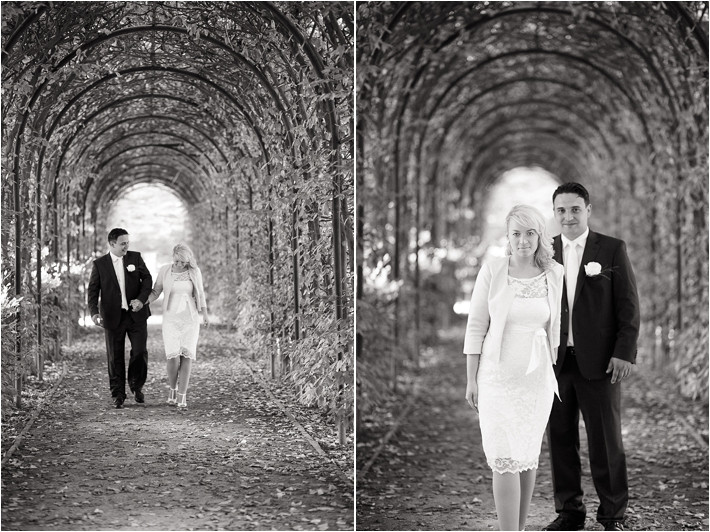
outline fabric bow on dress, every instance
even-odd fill
[[[540,328],[535,331],[533,341],[531,355],[526,374],[528,375],[537,369],[542,364],[545,368],[545,378],[549,380],[558,398],[560,397],[558,387],[557,380],[551,365],[552,357],[546,332],[544,328]]]

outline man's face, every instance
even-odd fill
[[[585,205],[584,199],[576,194],[570,193],[562,193],[557,196],[554,201],[554,215],[556,220],[560,223],[562,229],[562,233],[567,239],[574,240],[587,230],[589,217],[591,214],[591,205]]]
[[[129,244],[129,235],[120,235],[115,242],[109,242],[110,249],[113,254],[120,257],[125,256],[128,250]]]

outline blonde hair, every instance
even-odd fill
[[[189,246],[182,243],[178,243],[173,249],[172,253],[173,257],[186,263],[187,263],[188,267],[194,269],[198,267],[193,253]]]
[[[509,213],[506,218],[506,234],[512,221],[515,221],[522,227],[533,229],[538,235],[539,239],[537,249],[535,250],[533,259],[536,266],[544,270],[549,269],[554,262],[553,255],[553,239],[548,233],[543,215],[535,208],[531,206],[521,204],[514,207]],[[512,250],[509,241],[506,247],[506,255],[512,255]]]

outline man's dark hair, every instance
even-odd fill
[[[554,192],[553,195],[553,204],[556,197],[560,194],[570,193],[571,194],[575,194],[581,197],[584,201],[587,207],[590,203],[590,199],[589,194],[585,187],[579,183],[573,182],[562,183]]]
[[[108,234],[108,242],[111,243],[115,243],[120,236],[124,235],[128,235],[128,231],[122,228],[113,228]]]

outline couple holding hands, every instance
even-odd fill
[[[139,252],[129,251],[129,235],[125,229],[115,228],[108,233],[109,252],[94,261],[87,292],[89,309],[94,323],[104,328],[105,334],[110,388],[115,408],[122,408],[126,397],[125,341],[128,335],[131,345],[127,377],[129,387],[137,403],[145,403],[143,388],[147,378],[148,357],[147,346],[147,319],[151,314],[149,305],[164,292],[162,333],[165,349],[169,390],[168,403],[183,408],[187,407],[186,396],[193,362],[196,358],[196,350],[200,327],[200,312],[206,327],[209,322],[201,272],[189,247],[180,243],[173,248],[173,262],[160,268],[154,287],[152,277]]]
[[[621,430],[620,382],[628,377],[636,358],[640,319],[636,282],[624,242],[588,229],[591,206],[588,191],[579,183],[564,183],[553,194],[554,214],[563,231],[554,239],[548,236],[543,215],[532,206],[516,205],[506,219],[508,245],[507,256],[483,264],[473,289],[463,352],[467,360],[466,400],[478,413],[484,452],[493,473],[493,494],[501,530],[524,530],[531,500],[543,435],[547,427],[555,507],[558,517],[543,530],[583,530],[586,516],[581,483],[579,412],[583,414],[589,445],[590,470],[600,502],[596,517],[606,530],[624,530],[628,495],[627,469]]]

